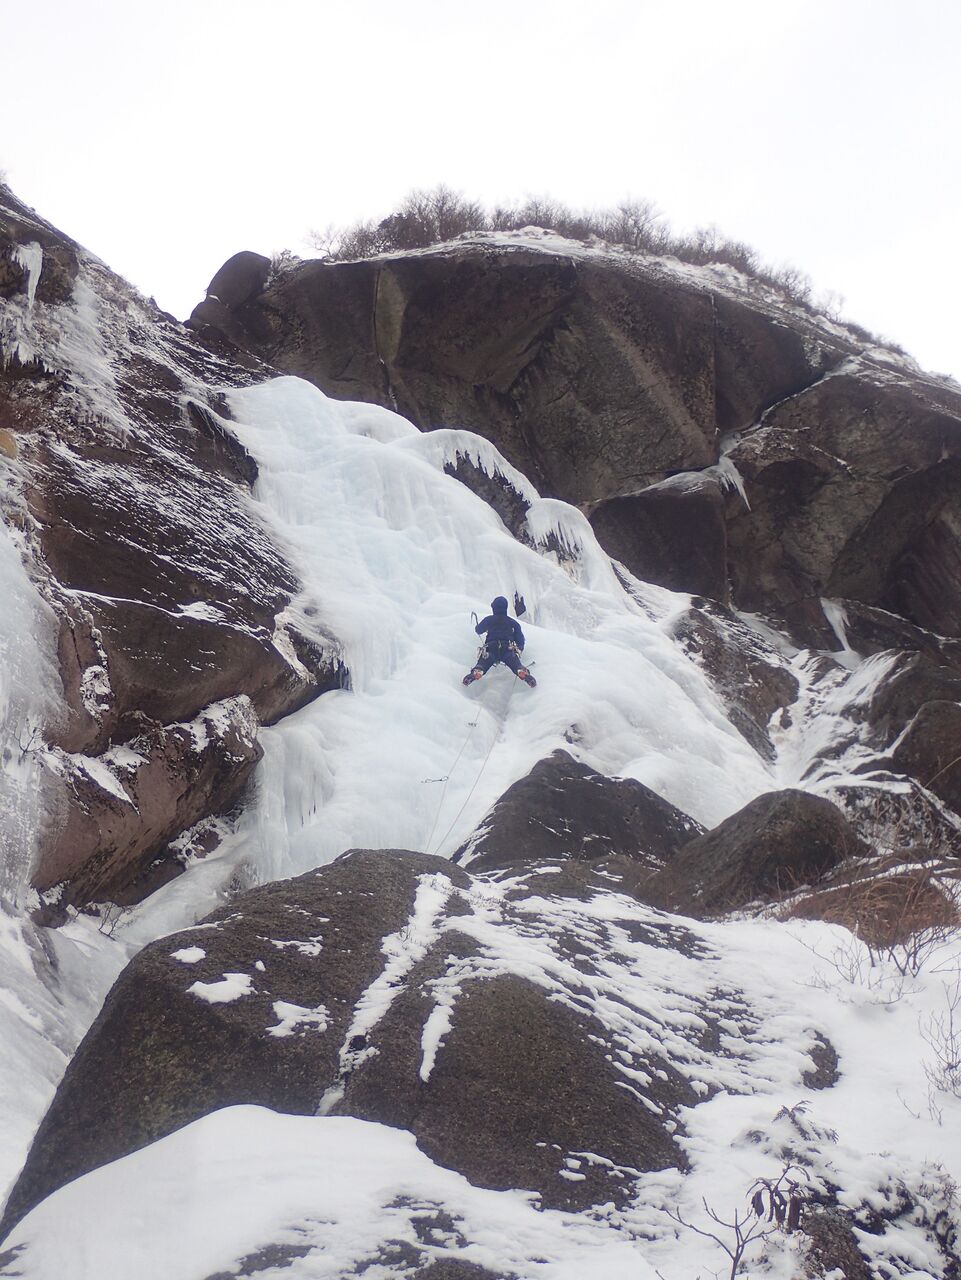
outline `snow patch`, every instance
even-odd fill
[[[198,998],[212,1004],[228,1003],[254,993],[251,976],[243,973],[224,973],[222,980],[208,983],[197,981],[186,990]]]
[[[290,1036],[302,1029],[323,1032],[328,1028],[329,1012],[323,1004],[312,1009],[306,1008],[283,1001],[275,1001],[272,1006],[279,1023],[267,1029],[268,1034],[277,1038]]]
[[[153,1144],[66,1185],[31,1212],[4,1244],[17,1251],[16,1266],[24,1280],[101,1280],[108,1276],[155,1280],[232,1273],[239,1258],[255,1255],[267,1246],[293,1246],[291,1275],[330,1278],[367,1272],[385,1277],[396,1271],[369,1262],[398,1244],[437,1263],[456,1262],[499,1275],[537,1276],[541,1280],[656,1280],[633,1242],[601,1219],[537,1208],[537,1197],[525,1192],[477,1189],[461,1176],[432,1163],[408,1132],[348,1117],[317,1118],[283,1115],[251,1105],[217,1111]],[[448,1231],[432,1230],[432,1218],[453,1224]]]

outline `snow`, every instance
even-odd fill
[[[197,947],[180,948],[171,954],[172,958],[177,960],[181,963],[188,964],[194,964],[205,958],[206,952],[203,948]]]
[[[328,1027],[329,1011],[322,1005],[309,1009],[285,1001],[275,1001],[272,1006],[275,1015],[278,1019],[277,1025],[268,1028],[268,1034],[278,1038],[290,1036],[301,1030],[312,1030],[323,1033]]]
[[[294,1246],[293,1265],[276,1272],[303,1280],[331,1280],[363,1270],[373,1280],[386,1280],[398,1270],[377,1261],[378,1254],[400,1241],[433,1259],[465,1261],[500,1274],[518,1274],[544,1280],[654,1280],[655,1274],[629,1239],[605,1226],[567,1213],[538,1211],[533,1196],[520,1192],[476,1189],[459,1175],[433,1164],[416,1146],[410,1133],[350,1118],[309,1118],[281,1115],[245,1105],[216,1112],[134,1154],[69,1184],[32,1212],[5,1242],[8,1249],[26,1246],[16,1259],[22,1280],[171,1280],[202,1280],[271,1245]],[[443,1212],[435,1230],[431,1219]]]
[[[56,931],[38,928],[26,917],[26,900],[19,910],[0,900],[0,1069],[0,1196],[23,1166],[32,1136],[76,1045],[96,1015],[107,990],[135,948],[118,938],[108,938],[89,917],[81,918]]]
[[[198,980],[187,989],[189,993],[210,1004],[221,1004],[235,1001],[254,992],[252,980],[249,974],[233,972],[224,973],[221,980],[207,983]]]

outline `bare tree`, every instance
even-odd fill
[[[700,1236],[714,1241],[730,1260],[729,1280],[736,1280],[748,1249],[752,1244],[766,1239],[779,1231],[790,1233],[798,1229],[805,1193],[799,1178],[808,1176],[799,1166],[787,1164],[775,1178],[758,1178],[748,1192],[749,1207],[743,1211],[735,1209],[732,1216],[723,1217],[702,1197],[703,1210],[711,1226],[699,1225],[687,1219],[677,1209],[664,1209],[667,1216],[680,1225]]]
[[[919,1026],[922,1037],[932,1051],[932,1058],[922,1064],[930,1089],[961,1099],[961,976],[952,985],[944,984],[945,1005],[943,1009],[922,1019]]]

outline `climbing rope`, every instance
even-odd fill
[[[460,809],[437,844],[438,849],[442,846],[460,819],[471,799],[479,783],[493,752],[494,747],[500,739],[503,728],[503,723],[500,731],[492,739],[490,746],[475,780]],[[517,683],[517,677],[515,676],[510,688],[504,714],[504,722],[506,720],[510,704],[514,689]],[[439,806],[434,825],[431,830],[431,838],[441,811]],[[431,839],[429,838],[427,844],[426,852],[430,853],[431,849]],[[443,802],[443,793],[441,799],[441,806]],[[452,767],[450,773],[454,772]],[[459,760],[461,753],[458,753]],[[461,752],[465,749],[462,747]]]
[[[444,777],[436,779],[423,779],[422,783],[440,782],[444,784],[434,819],[425,848],[425,852],[429,853],[433,836],[443,805],[450,779],[463,753],[480,718],[480,705],[476,710],[475,718],[470,722],[467,734],[448,772]]]

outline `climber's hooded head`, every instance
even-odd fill
[[[506,598],[502,596],[497,596],[491,602],[491,608],[492,612],[495,616],[502,615],[506,615],[508,611],[508,602]]]

